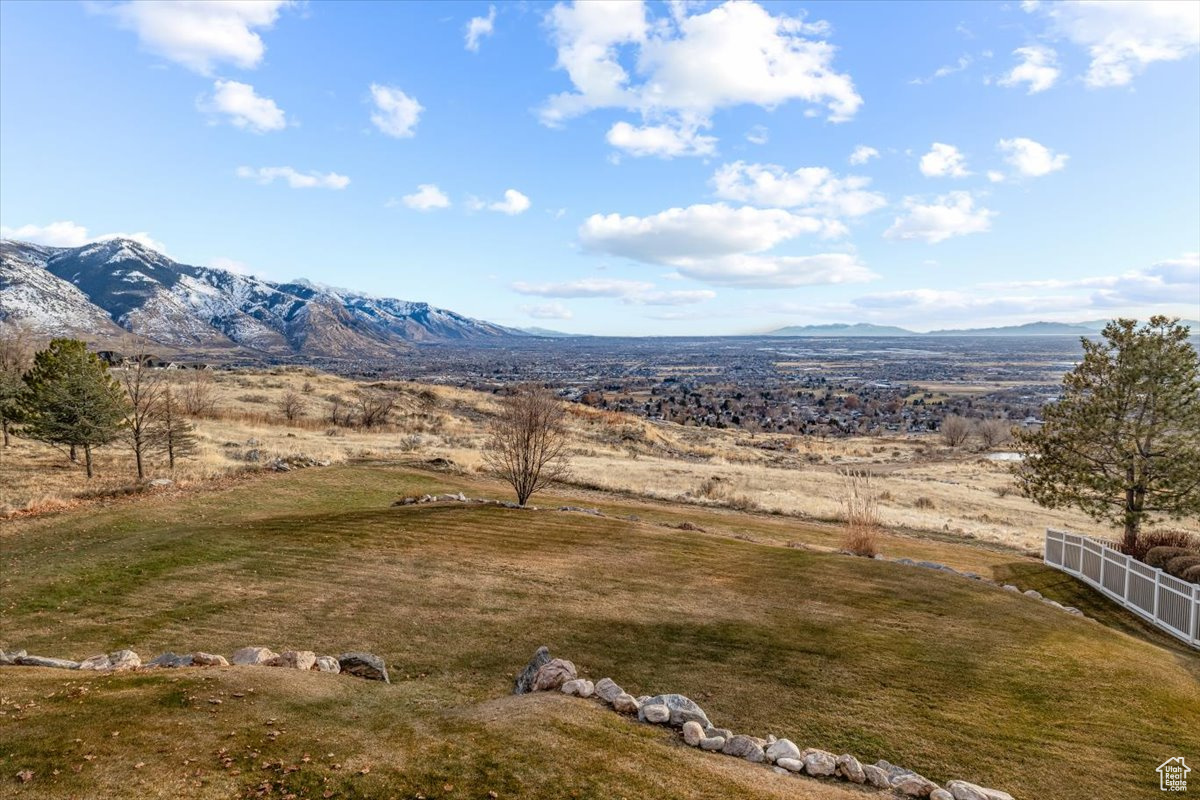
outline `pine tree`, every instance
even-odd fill
[[[197,442],[192,425],[183,414],[181,405],[168,384],[162,395],[155,434],[155,445],[167,454],[169,467],[173,472],[176,460],[193,456],[197,451]]]
[[[25,388],[21,397],[22,435],[55,446],[83,449],[88,479],[94,476],[92,452],[94,448],[110,443],[120,435],[128,405],[121,387],[108,372],[107,366],[87,349],[84,342],[70,339],[54,339],[47,349],[36,353],[32,367],[24,377]]]
[[[1045,423],[1039,431],[1019,435],[1019,449],[1027,456],[1017,473],[1024,493],[1046,507],[1075,506],[1096,520],[1122,525],[1124,532],[1123,547],[1133,549],[1143,523],[1200,514],[1200,357],[1188,341],[1189,329],[1166,317],[1156,316],[1139,329],[1135,320],[1119,319],[1105,326],[1100,342],[1083,339],[1083,359],[1063,380],[1061,397],[1044,410]]]

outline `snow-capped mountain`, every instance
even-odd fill
[[[130,331],[163,346],[181,350],[247,350],[269,355],[335,358],[368,358],[389,356],[415,342],[455,340],[514,335],[520,332],[420,303],[374,297],[300,281],[277,283],[220,269],[182,264],[129,239],[112,239],[75,248],[55,248],[8,240],[0,241],[0,319],[22,320],[44,334],[61,334],[108,342]]]

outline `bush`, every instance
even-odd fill
[[[1200,584],[1200,565],[1195,565],[1183,571],[1181,575],[1177,576],[1184,580],[1193,583]]]
[[[1176,577],[1181,577],[1186,570],[1194,566],[1200,565],[1200,553],[1193,553],[1191,554],[1178,556],[1167,561],[1165,567],[1165,571],[1169,574]]]
[[[1189,548],[1181,547],[1156,546],[1148,550],[1142,560],[1149,566],[1161,569],[1165,568],[1166,564],[1173,559],[1182,556],[1188,556],[1197,555],[1196,551]]]
[[[935,505],[932,499],[923,496],[917,498],[914,503],[915,508],[922,509],[933,509]]]
[[[842,549],[855,555],[866,557],[874,557],[878,551],[878,537],[881,524],[879,514],[879,494],[873,482],[873,476],[868,471],[846,470],[842,473],[844,481],[844,490],[842,500],[844,523],[842,543]]]
[[[1122,552],[1146,563],[1146,558],[1150,550],[1157,547],[1170,547],[1193,551],[1200,552],[1200,537],[1181,530],[1166,529],[1140,532],[1134,547],[1121,546]]]

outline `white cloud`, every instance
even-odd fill
[[[862,165],[874,158],[880,158],[880,153],[876,148],[864,145],[858,145],[847,159],[851,165]]]
[[[241,275],[251,275],[255,272],[246,263],[235,259],[224,257],[215,257],[209,261],[209,266],[215,268]]]
[[[996,147],[1005,155],[1005,161],[1014,167],[1020,175],[1028,177],[1038,177],[1064,168],[1069,157],[1065,154],[1056,154],[1043,145],[1031,139],[1018,137],[1011,139],[1001,139]]]
[[[449,207],[451,203],[447,195],[435,184],[419,184],[416,193],[403,196],[402,201],[409,208],[421,211],[426,211]]]
[[[496,16],[496,9],[495,5],[489,5],[487,17],[474,17],[470,19],[466,27],[465,42],[466,49],[473,52],[478,52],[481,38],[492,35],[494,28],[494,23]]]
[[[615,298],[627,305],[679,306],[700,303],[716,297],[716,292],[707,289],[658,291],[653,284],[648,282],[613,279],[586,278],[567,282],[534,284],[519,282],[512,284],[512,289],[521,294],[558,298]]]
[[[909,81],[910,84],[917,85],[927,84],[944,77],[966,70],[972,62],[972,58],[968,55],[962,55],[953,65],[945,65],[937,69],[930,77],[924,78],[916,78]]]
[[[834,47],[819,37],[829,33],[825,23],[806,23],[801,17],[775,16],[754,2],[729,2],[700,13],[689,14],[689,3],[673,4],[669,18],[650,19],[642,0],[621,0],[614,2],[557,3],[546,18],[557,50],[557,66],[568,74],[574,90],[551,96],[539,112],[543,123],[554,126],[595,109],[616,108],[640,113],[644,126],[668,126],[680,132],[708,127],[714,110],[747,104],[773,108],[793,99],[827,108],[830,120],[843,121],[852,118],[862,102],[849,76],[833,70]],[[622,63],[623,56],[636,65],[636,76],[631,76]],[[701,154],[705,148],[692,148],[692,154]]]
[[[936,198],[935,202],[926,204],[913,197],[905,198],[904,204],[907,211],[905,216],[897,217],[884,234],[885,238],[904,240],[922,240],[932,244],[957,236],[989,231],[993,212],[985,208],[976,208],[972,196],[966,191],[955,191]]]
[[[769,140],[769,131],[765,126],[759,125],[754,125],[745,135],[746,140],[755,145],[765,145]]]
[[[245,69],[255,68],[261,61],[266,48],[257,30],[271,29],[277,19],[282,8],[292,4],[287,0],[243,0],[207,3],[203,0],[183,0],[169,3],[136,0],[105,7],[95,7],[114,16],[120,25],[135,32],[143,48],[201,74],[209,75],[216,64],[228,64]]]
[[[713,290],[702,289],[700,290],[684,290],[652,291],[626,298],[625,303],[633,305],[676,306],[698,304],[715,298],[718,294]]]
[[[922,174],[928,177],[965,177],[971,174],[966,168],[965,156],[954,146],[936,142],[931,145],[931,150],[920,159],[919,167]]]
[[[1028,85],[1028,94],[1034,94],[1051,88],[1057,80],[1061,72],[1057,65],[1057,53],[1051,48],[1038,45],[1017,48],[1012,53],[1022,61],[997,81],[1001,86],[1016,87],[1024,83]]]
[[[811,212],[833,217],[860,216],[884,206],[886,202],[881,194],[865,190],[871,179],[859,176],[837,177],[829,169],[821,167],[800,168],[790,173],[780,166],[768,164],[749,164],[739,161],[719,167],[712,179],[718,197],[763,206],[802,208]]]
[[[636,127],[625,121],[619,121],[612,126],[606,137],[609,144],[635,157],[650,156],[669,158],[680,156],[711,155],[715,150],[716,137],[700,135],[695,127],[665,125],[645,125]]]
[[[1005,175],[1001,171],[993,170],[989,170],[986,174],[989,181],[993,183],[999,183],[1005,181]]]
[[[530,317],[535,319],[552,320],[568,320],[572,318],[573,314],[570,309],[560,303],[549,303],[551,304],[529,305],[523,305],[519,307],[520,311]]]
[[[408,138],[415,135],[415,128],[424,109],[416,99],[409,96],[398,88],[372,83],[370,90],[375,109],[371,116],[371,121],[380,131],[389,136],[397,138]]]
[[[216,80],[212,96],[200,99],[198,106],[202,111],[227,115],[231,123],[239,128],[257,133],[262,133],[284,129],[287,124],[285,113],[271,99],[259,96],[252,85],[230,80]]]
[[[1118,275],[1096,276],[1074,279],[1055,279],[1024,281],[1015,281],[987,284],[984,288],[993,290],[1036,290],[1040,292],[1072,290],[1090,290],[1086,298],[1078,297],[1076,303],[1099,308],[1131,308],[1162,305],[1191,307],[1187,312],[1194,314],[1196,298],[1200,298],[1200,253],[1186,253],[1177,258],[1160,261],[1143,268],[1128,271]]]
[[[261,184],[270,184],[277,180],[284,180],[292,189],[309,188],[343,189],[350,183],[350,179],[346,176],[335,173],[321,173],[314,171],[302,173],[289,166],[252,168],[244,166],[237,168],[236,174],[240,178],[254,180]]]
[[[722,203],[670,209],[647,217],[594,214],[579,229],[581,244],[588,250],[628,258],[647,264],[672,267],[681,276],[721,285],[776,287],[864,281],[876,276],[849,255],[839,253],[808,256],[783,256],[764,253],[780,244],[805,234],[840,234],[845,228],[835,221],[793,213],[783,209],[733,208]]]
[[[121,232],[90,236],[87,228],[70,221],[56,221],[43,226],[28,224],[15,228],[0,225],[0,237],[39,244],[52,247],[78,247],[86,244],[113,239],[129,239],[158,252],[166,254],[167,250],[163,243],[153,238],[146,232],[125,233]]]
[[[1095,88],[1127,85],[1154,62],[1180,60],[1200,52],[1200,3],[1182,0],[1072,0],[1068,2],[1042,3],[1026,6],[1026,11],[1043,14],[1051,20],[1053,32],[1088,50],[1091,60],[1084,82]]]
[[[488,209],[510,215],[518,215],[529,209],[531,205],[530,199],[525,195],[514,189],[507,189],[504,193],[504,200],[491,203],[487,206]]]

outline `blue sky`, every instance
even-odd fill
[[[871,321],[927,328],[1161,313],[1200,316],[1200,3],[658,3],[312,2],[303,3],[0,3],[0,219],[5,236],[67,246],[118,233],[145,238],[183,262],[223,266],[276,279],[300,278],[433,304],[505,324],[607,334],[727,334],[830,321]]]

